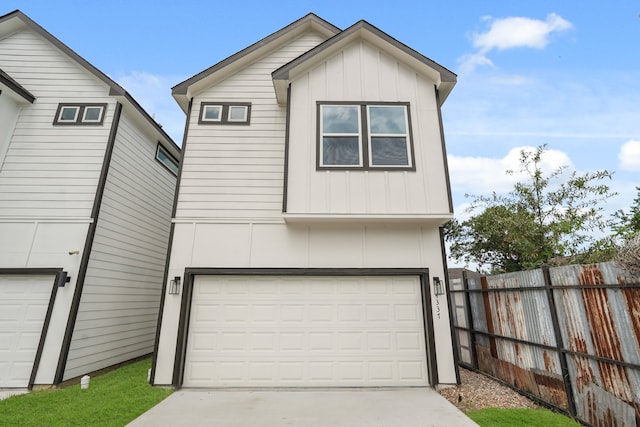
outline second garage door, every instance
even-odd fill
[[[196,276],[193,291],[183,386],[194,387],[284,387],[425,386],[429,384],[427,369],[421,290],[418,277],[407,276],[391,277],[320,277]]]

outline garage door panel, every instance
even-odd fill
[[[0,277],[0,296],[2,300],[0,307],[0,388],[23,388],[28,387],[29,381],[41,335],[51,294],[54,276],[5,275]]]
[[[192,362],[192,366],[184,382],[192,387],[209,387],[213,385],[223,387],[246,387],[248,383],[253,387],[258,386],[277,387],[314,386],[324,387],[343,386],[347,387],[360,386],[398,386],[397,376],[403,376],[404,386],[425,386],[424,378],[425,374],[422,360],[399,362],[394,360],[364,361],[355,359],[338,361],[332,360],[319,360],[302,362],[298,360],[258,360],[250,362],[240,362],[236,360],[223,359],[215,362]]]
[[[191,333],[189,349],[192,356],[196,356],[201,352],[208,357],[210,351],[221,352],[226,352],[238,350],[267,350],[274,352],[308,351],[308,349],[316,351],[333,351],[338,350],[346,352],[355,353],[365,356],[372,352],[390,351],[394,352],[401,351],[405,352],[412,351],[420,356],[424,352],[422,331],[370,332],[356,330],[339,332],[313,331],[298,332],[275,331],[269,330],[248,332],[238,328],[231,330],[217,332],[201,331]]]
[[[425,374],[425,365],[419,360],[412,361],[401,361],[398,365],[400,376],[404,378],[416,380],[420,380]]]
[[[428,384],[419,280],[415,277],[359,277],[315,278],[302,277],[271,278],[202,276],[195,279],[183,385],[196,387],[229,386],[423,386]]]

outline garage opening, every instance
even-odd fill
[[[188,326],[185,336],[183,386],[190,387],[389,387],[426,386],[430,385],[429,350],[425,325],[423,286],[419,275],[359,276],[320,275],[316,276],[276,275],[195,275],[187,299],[191,300],[184,324]]]

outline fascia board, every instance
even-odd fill
[[[278,100],[280,104],[286,103],[286,87],[298,76],[336,53],[347,45],[357,40],[364,40],[380,49],[433,81],[442,92],[442,100],[444,100],[455,84],[457,78],[455,74],[428,58],[398,41],[365,21],[360,21],[344,31],[279,68],[272,73],[272,77]]]
[[[316,31],[328,38],[340,32],[342,30],[313,14],[309,14],[229,57],[206,69],[172,88],[172,94],[185,113],[188,107],[189,100],[204,90],[245,67],[260,58],[288,42],[306,31]]]

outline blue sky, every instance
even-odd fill
[[[606,205],[608,212],[630,207],[640,180],[640,1],[620,0],[608,2],[591,0],[521,1],[472,0],[443,2],[425,1],[308,1],[304,0],[236,2],[141,0],[99,2],[87,1],[3,1],[0,15],[18,8],[128,90],[161,124],[180,145],[185,117],[171,96],[171,87],[283,27],[311,11],[342,29],[362,19],[458,74],[458,83],[442,108],[456,215],[461,215],[467,202],[464,193],[479,194],[509,190],[514,182],[503,171],[516,167],[519,149],[547,143],[549,151],[545,161],[549,166],[565,164],[580,172],[605,169],[616,172],[610,186],[619,194]]]

